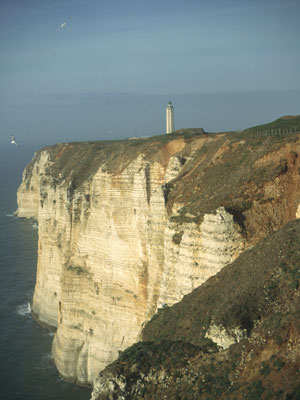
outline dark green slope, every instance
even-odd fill
[[[290,130],[291,131],[299,131],[300,125],[300,115],[294,115],[296,116],[289,115],[291,116],[284,116],[277,119],[276,120],[269,123],[260,125],[254,126],[245,130],[245,132],[252,131],[260,131],[258,132],[264,131],[271,130],[275,131],[276,129],[279,134],[279,130],[286,131]]]

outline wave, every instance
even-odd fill
[[[38,229],[38,224],[37,223],[33,223],[32,226],[33,229]]]
[[[31,306],[29,302],[26,303],[22,305],[18,306],[17,306],[16,310],[18,315],[25,316],[31,313]]]
[[[41,362],[43,363],[47,363],[47,362],[52,360],[53,358],[52,354],[51,353],[47,353],[43,355]]]
[[[47,331],[45,334],[45,336],[48,336],[53,337],[54,336],[54,332],[50,331]]]
[[[53,357],[51,353],[47,353],[43,355],[41,361],[40,359],[39,365],[35,367],[36,369],[45,370],[45,369],[48,370],[53,368]]]
[[[15,214],[13,213],[11,214],[6,214],[6,217],[15,217]]]

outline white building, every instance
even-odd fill
[[[174,108],[171,101],[170,100],[166,108],[166,132],[167,134],[171,133],[175,130],[174,127]]]

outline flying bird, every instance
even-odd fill
[[[18,142],[16,141],[14,136],[12,134],[11,137],[11,143],[16,145],[18,148],[20,146]]]
[[[65,23],[64,21],[60,26],[61,29],[65,28],[67,25],[66,21]]]

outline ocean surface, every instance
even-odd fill
[[[16,192],[21,181],[23,169],[39,148],[32,145],[18,147],[9,144],[0,144],[0,399],[11,400],[89,400],[91,389],[82,388],[63,381],[59,376],[53,364],[51,357],[51,346],[53,334],[37,325],[30,315],[31,305],[35,282],[37,255],[37,242],[38,228],[36,222],[32,220],[19,219],[13,216],[13,212],[17,209]]]

